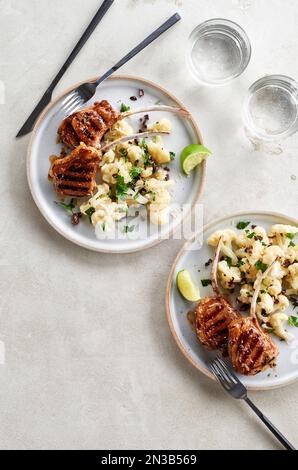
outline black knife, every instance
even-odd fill
[[[79,52],[85,44],[93,32],[100,22],[111,6],[115,0],[104,0],[102,4],[87,28],[78,42],[64,64],[61,68],[56,76],[53,80],[48,88],[31,114],[22,127],[18,133],[16,137],[19,137],[28,134],[32,130],[35,123],[38,117],[51,100],[53,91],[62,77],[73,61]]]

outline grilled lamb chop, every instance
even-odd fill
[[[222,239],[220,239],[217,248],[215,258],[213,262],[212,273],[211,272],[212,285],[215,296],[202,299],[197,306],[195,310],[195,321],[196,333],[199,340],[208,350],[212,350],[219,349],[223,354],[227,354],[228,336],[228,328],[231,322],[235,320],[239,317],[239,314],[220,293],[217,281],[217,269],[220,252],[222,244]]]
[[[111,129],[116,122],[124,118],[140,113],[155,111],[166,111],[181,114],[185,117],[189,117],[189,113],[185,110],[181,108],[166,106],[156,106],[143,108],[133,111],[129,111],[124,113],[120,113],[114,110],[108,101],[103,100],[100,102],[95,102],[93,105],[78,111],[69,116],[63,120],[58,130],[58,134],[62,143],[70,148],[74,148],[79,145],[80,142],[84,142],[87,145],[99,148],[101,140],[106,132]]]
[[[238,372],[245,375],[254,375],[268,368],[276,366],[276,359],[279,353],[278,348],[269,335],[260,327],[256,314],[256,306],[257,300],[263,279],[267,276],[275,261],[263,274],[258,281],[251,304],[250,316],[245,318],[237,318],[229,324],[229,336],[228,349],[230,358],[234,368]]]
[[[93,147],[99,147],[102,139],[104,135],[118,120],[122,119],[121,114],[116,112],[106,100],[100,102],[96,102],[91,106],[74,113],[63,120],[58,130],[58,134],[61,140],[67,147],[72,148],[78,146],[80,142],[82,142]]]
[[[53,182],[56,192],[63,196],[69,196],[82,197],[91,195],[96,186],[96,175],[98,164],[100,160],[101,153],[92,147],[88,147],[83,142],[77,148],[72,151],[70,155],[62,158],[56,158],[52,163],[49,173],[49,177]]]

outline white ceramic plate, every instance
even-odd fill
[[[206,240],[215,230],[227,228],[234,228],[238,221],[243,220],[262,226],[267,229],[272,225],[278,223],[298,226],[298,221],[279,214],[254,212],[236,214],[216,221],[204,227],[202,232],[185,244],[176,259],[169,275],[166,298],[167,316],[172,333],[181,351],[193,365],[210,378],[214,379],[207,366],[207,361],[214,353],[207,352],[199,343],[185,315],[195,305],[182,298],[176,286],[176,275],[182,269],[188,269],[194,279],[200,287],[202,297],[211,294],[211,287],[202,287],[200,279],[210,278],[210,267],[206,268],[205,264],[214,254],[213,249],[207,245]],[[275,369],[270,369],[253,377],[239,376],[248,389],[257,390],[265,390],[280,387],[290,383],[298,378],[298,329],[290,326],[286,328],[296,337],[289,345],[276,339],[280,352]],[[287,313],[294,315],[298,311],[293,312],[291,304]]]
[[[62,100],[70,90],[67,90],[63,95],[59,97],[47,107],[39,119],[34,129],[28,151],[27,166],[28,180],[32,195],[39,209],[48,222],[62,235],[71,241],[79,245],[92,250],[104,252],[131,252],[144,249],[157,243],[168,236],[181,221],[181,218],[171,218],[169,224],[163,226],[159,233],[155,226],[153,232],[147,235],[147,221],[143,220],[137,221],[140,226],[140,233],[146,232],[146,235],[138,239],[130,235],[117,240],[98,240],[92,227],[87,220],[81,221],[79,225],[72,226],[68,215],[61,207],[54,203],[57,198],[52,185],[48,180],[49,156],[55,154],[59,155],[62,146],[56,143],[58,127],[64,116],[59,113],[59,108]],[[183,176],[179,166],[179,155],[182,149],[191,143],[202,142],[200,132],[193,119],[184,119],[175,115],[162,112],[155,112],[150,114],[150,121],[154,122],[168,114],[173,126],[173,130],[169,136],[164,137],[166,147],[175,152],[177,156],[175,162],[171,162],[171,176],[176,182],[172,192],[172,200],[181,206],[187,203],[191,208],[198,201],[203,192],[206,167],[206,161],[189,177]],[[121,102],[131,105],[131,109],[152,105],[157,103],[174,106],[183,106],[176,98],[160,87],[146,80],[134,77],[118,77],[114,76],[99,86],[96,95],[92,98],[91,103],[97,100],[106,99],[118,110]],[[138,119],[142,116],[138,115],[129,121],[137,132],[140,126]],[[144,90],[145,95],[136,102],[130,101],[131,96],[137,96],[140,88]]]

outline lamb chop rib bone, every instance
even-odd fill
[[[67,147],[72,148],[77,147],[81,141],[87,145],[99,148],[104,135],[119,121],[126,117],[134,116],[135,114],[146,113],[153,111],[164,111],[179,114],[186,118],[191,116],[187,110],[178,107],[166,106],[155,106],[142,108],[132,111],[121,113],[114,110],[108,101],[104,100],[100,102],[96,102],[92,105],[77,111],[64,119],[60,125],[58,130],[58,134],[61,140]]]

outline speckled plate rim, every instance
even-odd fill
[[[34,126],[28,147],[26,163],[27,171],[27,178],[30,191],[34,201],[42,215],[53,228],[62,236],[77,245],[92,251],[106,253],[115,253],[122,254],[145,250],[162,242],[164,238],[158,239],[134,249],[126,249],[120,250],[99,248],[90,246],[86,243],[75,239],[69,234],[64,233],[47,214],[40,204],[33,186],[30,169],[31,157],[33,142],[40,127],[47,114],[56,104],[60,100],[66,95],[86,81],[94,81],[98,77],[94,77],[77,83],[60,94],[54,99],[48,105],[41,114]],[[159,85],[149,80],[133,75],[114,75],[107,80],[124,80],[137,81],[142,83],[146,86],[154,88],[168,97],[168,98],[176,103],[178,107],[182,107],[188,111],[186,107],[175,96]],[[206,177],[206,160],[203,160],[201,168],[201,176],[197,191],[189,209],[184,213],[180,223],[187,217],[194,207],[201,199],[204,193]],[[189,119],[199,143],[203,144],[203,140],[198,126],[191,113]],[[168,237],[170,238],[176,227],[172,227],[168,232]]]
[[[188,354],[178,336],[175,329],[171,316],[170,304],[171,298],[171,291],[173,279],[173,275],[176,269],[178,263],[188,248],[198,236],[204,234],[205,231],[217,225],[222,223],[226,220],[235,219],[240,219],[244,216],[251,216],[251,218],[262,215],[267,216],[282,218],[287,220],[291,223],[298,225],[298,219],[280,213],[268,211],[248,211],[250,210],[234,213],[218,219],[216,219],[203,226],[202,230],[197,232],[188,240],[187,240],[178,253],[173,264],[168,277],[166,289],[166,315],[170,330],[181,352],[192,365],[206,376],[215,381],[217,380],[207,367],[204,367],[199,364]],[[284,387],[298,381],[298,376],[293,379],[286,380],[285,382],[275,385],[256,387],[247,386],[247,390],[258,391],[262,391],[271,390]]]

